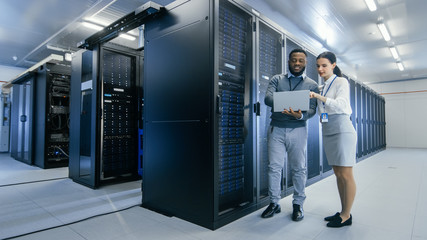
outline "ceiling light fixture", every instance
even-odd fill
[[[135,37],[128,34],[122,33],[118,35],[120,36],[119,37],[132,41],[134,41],[136,38]]]
[[[88,28],[93,29],[99,31],[100,31],[104,29],[104,26],[101,26],[97,24],[85,21],[84,22],[83,20],[82,25]],[[133,36],[129,34],[124,33],[120,33],[119,36],[119,37],[132,41],[136,40],[136,37]]]
[[[103,29],[104,29],[104,27],[97,25],[96,24],[84,21],[83,23],[82,21],[82,25],[88,28],[99,31]]]
[[[395,63],[397,64],[397,65],[400,71],[404,71],[404,67],[402,63],[400,61]]]
[[[374,1],[375,0],[365,0],[365,2],[371,12],[376,11],[377,9],[377,7]]]
[[[378,24],[377,22],[377,25],[385,41],[390,41],[391,37],[390,39],[390,35],[384,23],[383,22],[379,22]]]
[[[399,57],[399,56],[395,47],[394,46],[389,48],[391,53],[393,57],[393,58],[397,60]]]

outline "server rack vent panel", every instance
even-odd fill
[[[64,161],[63,165],[68,165],[69,153],[69,113],[70,79],[70,75],[58,73],[50,72],[47,77],[47,86],[48,98],[46,108],[47,106],[46,137],[46,161],[49,162],[45,165],[53,164],[58,165],[58,161]]]
[[[259,168],[260,178],[260,197],[268,197],[268,159],[267,136],[268,127],[270,126],[271,108],[264,104],[265,93],[266,93],[270,80],[275,75],[281,73],[282,65],[282,35],[265,24],[261,22],[259,24],[259,77],[258,75],[259,83],[259,91],[258,96],[261,103],[259,122],[259,134],[258,138],[259,154],[260,157],[259,162],[260,170]]]
[[[138,143],[137,135],[137,124],[135,119],[137,115],[136,108],[135,84],[133,70],[133,61],[132,57],[117,53],[112,51],[104,50],[103,55],[103,70],[102,74],[103,84],[103,129],[102,168],[102,177],[105,178],[113,177],[132,172],[136,158],[136,147]]]
[[[318,114],[316,114],[307,121],[308,132],[307,145],[307,175],[308,179],[310,179],[320,175],[320,154],[319,131],[319,125],[320,123]],[[316,56],[308,52],[307,55],[306,71],[306,75],[317,83],[318,81],[318,75],[316,65]]]
[[[244,144],[245,140],[244,135],[244,107],[246,78],[247,46],[248,33],[250,30],[247,20],[244,15],[220,3],[219,10],[219,68],[218,72],[219,80],[219,93],[220,101],[219,106],[220,112],[218,116],[220,125],[219,129],[219,140],[218,145],[220,170],[219,171],[219,210],[222,211],[234,205],[242,202],[244,198],[244,151],[245,153]]]

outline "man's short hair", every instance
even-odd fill
[[[293,49],[289,54],[289,59],[290,59],[293,53],[299,53],[297,52],[303,53],[304,53],[304,54],[307,58],[307,54],[306,51],[300,48],[295,48],[297,49]]]

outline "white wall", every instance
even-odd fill
[[[422,92],[418,93],[410,93],[388,94],[383,95],[385,99],[386,129],[386,139],[388,147],[427,148],[427,92]],[[367,85],[379,93],[392,93],[427,90],[427,79],[419,80],[387,83]]]
[[[8,66],[0,65],[0,81],[9,81],[26,70],[25,68],[20,68]],[[0,87],[3,83],[4,82],[0,82]]]

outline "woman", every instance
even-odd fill
[[[350,120],[350,115],[352,112],[349,99],[350,97],[349,84],[347,80],[341,76],[341,72],[336,63],[336,56],[331,52],[324,52],[317,57],[317,67],[318,73],[324,82],[323,88],[320,94],[314,92],[310,92],[310,97],[318,99],[318,111],[321,116],[323,144],[328,162],[332,167],[337,180],[337,183],[342,209],[334,215],[325,218],[328,227],[342,227],[352,224],[352,215],[350,214],[356,192],[356,184],[353,175],[353,167],[356,162],[356,144],[357,138],[355,130]]]

